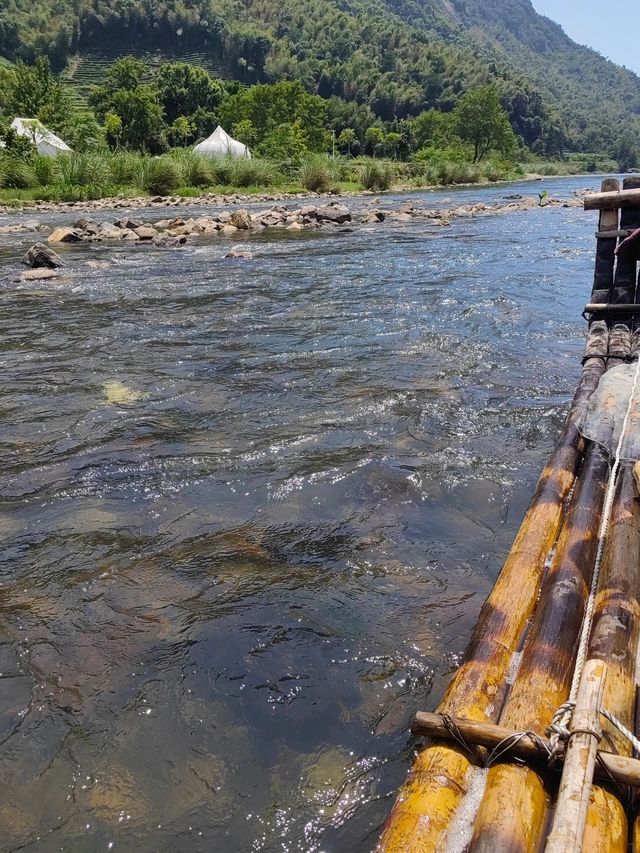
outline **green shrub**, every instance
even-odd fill
[[[207,158],[192,151],[178,150],[172,153],[179,167],[181,174],[182,183],[188,187],[202,187],[211,186],[215,180],[215,172],[213,167],[211,158]]]
[[[160,157],[149,158],[142,161],[139,182],[140,188],[152,195],[169,195],[179,187],[181,182],[181,173],[179,167],[174,158],[165,155]]]
[[[233,183],[234,167],[235,162],[231,157],[217,158],[211,158],[210,169],[211,167],[214,177],[214,182],[221,185],[229,186]]]
[[[277,173],[272,164],[265,160],[253,159],[239,159],[234,161],[231,179],[231,183],[235,186],[239,187],[260,186],[269,186],[273,184],[277,181]]]
[[[37,186],[38,182],[33,170],[29,164],[23,160],[16,157],[8,156],[0,158],[0,185],[4,187],[15,189],[26,189]]]
[[[42,155],[36,155],[33,160],[32,167],[37,181],[40,186],[49,186],[55,183],[58,177],[58,170],[55,158]]]
[[[123,151],[107,154],[106,161],[110,181],[117,186],[129,186],[137,184],[142,162],[144,158],[143,155],[131,152]]]
[[[361,184],[365,189],[374,190],[387,190],[391,185],[394,178],[394,170],[391,165],[371,160],[366,163],[361,167],[359,176]]]
[[[109,170],[105,155],[73,152],[69,154],[58,155],[56,163],[58,174],[58,182],[66,186],[83,187],[95,187],[104,186],[109,183]]]
[[[321,193],[330,190],[334,183],[333,171],[330,160],[325,156],[318,155],[309,157],[303,162],[299,172],[299,180],[303,187],[309,191]]]

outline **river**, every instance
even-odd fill
[[[246,239],[254,260],[224,260],[230,240],[193,240],[182,249],[96,244],[65,247],[66,275],[54,281],[13,283],[10,276],[35,235],[3,236],[0,248],[0,786],[1,851],[187,853],[204,851],[362,853],[371,850],[413,756],[407,725],[417,709],[432,710],[439,700],[520,523],[538,475],[558,435],[580,368],[585,323],[579,318],[591,290],[596,221],[578,208],[559,208],[456,220],[450,228],[433,228],[421,220],[327,233],[262,233]],[[582,178],[404,196],[430,207],[499,200],[509,193],[565,195],[600,180]],[[15,214],[57,224],[74,216]]]

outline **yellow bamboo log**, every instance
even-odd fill
[[[535,616],[524,646],[521,666],[500,719],[501,725],[514,730],[529,730],[543,734],[557,709],[568,697],[573,671],[574,658],[596,553],[598,530],[608,472],[608,458],[599,446],[591,445],[548,573],[545,578]],[[477,815],[470,850],[476,853],[494,853],[498,851],[537,851],[546,822],[549,799],[546,776],[531,768],[502,763],[488,772],[485,793]]]
[[[600,588],[597,599],[589,654],[607,661],[608,669],[603,704],[631,730],[635,729],[636,660],[640,628],[640,503],[632,471],[632,463],[627,463],[620,475],[607,546],[603,561]],[[593,788],[585,835],[585,850],[593,850],[599,853],[622,853],[626,850],[628,829],[626,812],[628,797],[615,788],[600,785]],[[633,752],[629,741],[604,719],[602,749],[629,756]],[[640,430],[640,417],[635,412],[629,424],[629,430]]]

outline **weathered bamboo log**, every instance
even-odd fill
[[[640,630],[640,502],[633,476],[631,463],[626,463],[620,474],[608,540],[603,562],[600,589],[597,599],[589,655],[605,660],[608,665],[608,677],[602,704],[633,731],[635,722],[636,660]],[[628,797],[605,784],[593,788],[591,805],[588,812],[585,839],[585,850],[625,852],[628,832],[627,815]],[[630,743],[610,723],[604,723],[603,747],[627,756],[632,752]],[[629,425],[629,430],[640,430],[640,418],[635,411]]]
[[[521,759],[543,768],[547,765],[551,741],[543,735],[532,739],[527,735],[515,740],[513,730],[499,725],[470,721],[455,717],[449,717],[450,723],[471,747],[475,745],[491,750],[501,745],[506,750],[504,758],[512,757]],[[640,760],[618,755],[600,749],[597,754],[598,760],[595,767],[595,779],[613,779],[620,784],[640,788]],[[418,712],[410,728],[415,735],[443,739],[453,739],[451,731],[442,715],[428,712]]]
[[[604,370],[604,358],[590,357],[585,361],[580,381],[564,427],[555,449],[538,482],[537,487],[514,543],[494,587],[481,611],[463,660],[438,708],[440,712],[477,720],[496,722],[506,696],[508,672],[536,603],[547,557],[555,544],[563,517],[564,505],[573,488],[583,458],[585,443],[576,426]],[[426,853],[437,848],[466,791],[467,776],[471,763],[467,754],[455,746],[435,743],[421,751],[400,790],[377,847],[379,852]]]
[[[600,713],[607,669],[606,664],[598,660],[588,660],[585,666],[569,729],[570,737],[565,756],[562,776],[555,811],[553,826],[546,843],[545,853],[582,853],[583,840],[599,742],[601,737]]]
[[[557,708],[567,700],[572,677],[574,660],[597,547],[597,536],[609,467],[608,457],[600,447],[594,444],[589,448],[556,549],[555,554],[542,586],[538,606],[524,645],[521,665],[500,718],[500,725],[517,730],[531,730],[541,735],[550,723]],[[547,777],[530,768],[505,763],[492,767],[488,774],[485,792],[476,819],[470,850],[476,853],[493,853],[510,850],[537,851],[546,821],[548,804]]]
[[[612,210],[620,208],[635,207],[640,206],[640,189],[623,189],[623,191],[594,193],[585,196],[583,202],[585,210]]]

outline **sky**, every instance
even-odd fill
[[[573,40],[591,47],[618,64],[624,65],[640,75],[640,54],[639,45],[640,23],[640,2],[636,0],[609,0],[605,3],[600,0],[532,0],[534,8],[540,13],[558,22]]]

